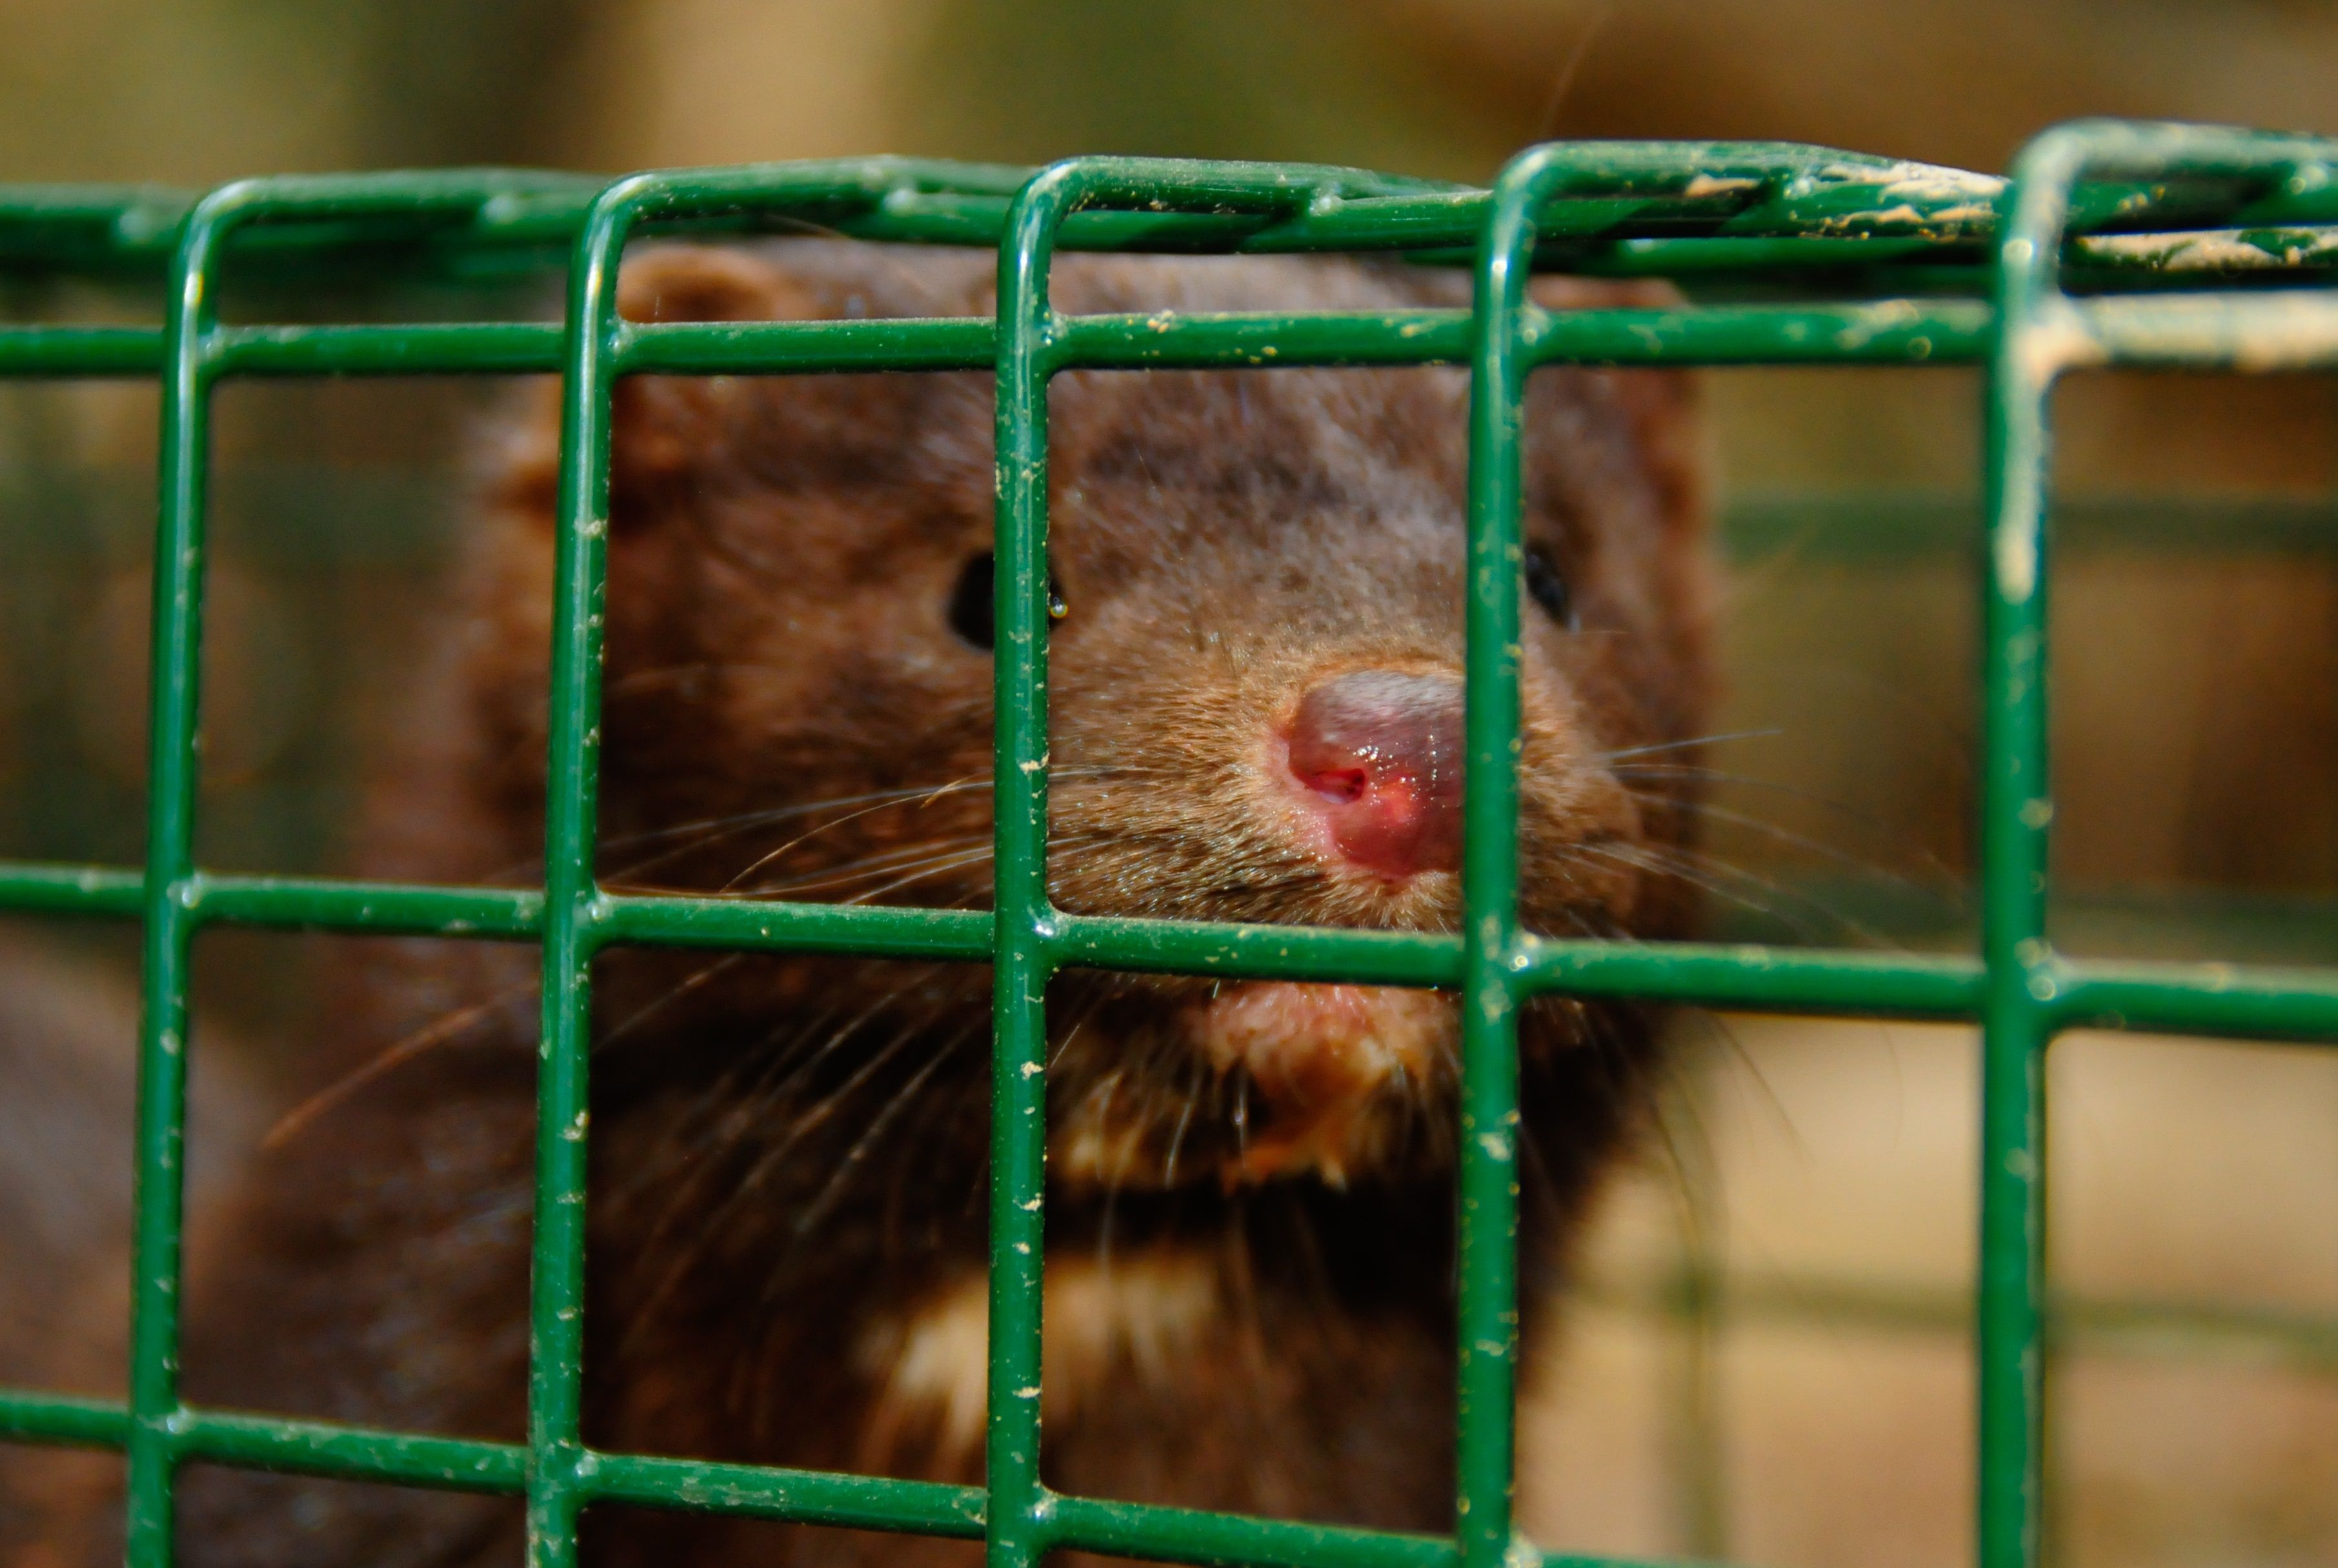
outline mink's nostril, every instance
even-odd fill
[[[1453,678],[1367,670],[1337,678],[1311,689],[1301,701],[1288,732],[1290,770],[1325,817],[1332,843],[1345,858],[1384,876],[1401,878],[1421,871],[1458,869],[1462,771],[1462,688]]]
[[[1363,769],[1355,768],[1332,768],[1300,771],[1301,779],[1317,793],[1333,801],[1345,804],[1361,799],[1370,785],[1370,777]]]

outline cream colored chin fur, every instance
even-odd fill
[[[1219,1279],[1203,1257],[1188,1250],[1164,1250],[1112,1257],[1050,1259],[1045,1272],[1042,1418],[1068,1421],[1096,1391],[1133,1378],[1148,1385],[1167,1384],[1220,1314]],[[987,1289],[986,1276],[973,1272],[926,1298],[904,1314],[874,1321],[859,1340],[856,1359],[879,1389],[865,1434],[864,1448],[872,1463],[913,1448],[929,1453],[952,1469],[980,1454],[986,1409]]]

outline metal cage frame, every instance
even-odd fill
[[[130,1387],[126,1403],[0,1390],[0,1439],[124,1450],[130,1563],[172,1562],[174,1473],[191,1460],[411,1486],[525,1494],[531,1564],[573,1563],[580,1509],[613,1502],[985,1540],[995,1568],[1028,1568],[1051,1548],[1262,1568],[1555,1568],[1595,1560],[1541,1555],[1514,1533],[1516,1009],[1529,995],[1628,996],[1764,1011],[1976,1021],[1984,1037],[1978,1321],[1979,1561],[1987,1568],[2035,1564],[2040,1509],[2042,1055],[2057,1032],[2081,1025],[2247,1037],[2338,1040],[2338,969],[2078,962],[2055,951],[2047,930],[2047,399],[2063,372],[2110,365],[2251,370],[2338,368],[2338,293],[2310,288],[2338,258],[2338,142],[2211,128],[2086,121],[2046,132],[2003,180],[1785,144],[1581,142],[1532,148],[1485,191],[1295,165],[1084,157],[1036,172],[885,159],[646,173],[610,182],[485,170],[252,180],[185,201],[131,190],[0,188],[0,262],[52,276],[164,269],[163,326],[0,328],[0,376],[159,377],[163,399],[152,626],[148,839],[142,868],[0,862],[0,913],[116,916],[144,926]],[[1552,365],[1983,364],[1989,373],[1979,952],[1965,956],[1546,939],[1519,926],[1516,846],[1520,392],[1534,368]],[[1206,924],[1066,914],[1046,896],[1046,387],[1064,368],[1440,364],[1470,369],[1464,906],[1459,936]],[[1046,986],[1067,966],[1443,987],[1464,996],[1455,1531],[1422,1537],[1056,1494],[1038,1472]],[[987,1480],[973,1487],[593,1451],[579,1437],[591,960],[619,944],[958,959],[995,968]],[[989,913],[609,895],[594,877],[596,757],[612,385],[620,375],[993,368],[997,396],[996,887]],[[212,874],[194,858],[209,396],[224,377],[519,372],[564,376],[545,881],[540,892]],[[542,981],[527,1441],[513,1446],[194,1408],[178,1394],[182,1143],[192,942],[211,924],[539,943]],[[996,246],[997,318],[635,325],[616,315],[617,263],[629,238],[650,225],[737,232],[796,219],[868,237]],[[1056,249],[1400,252],[1475,266],[1474,310],[1064,317],[1048,302],[1049,261]],[[556,257],[569,254],[566,322],[229,327],[214,316],[224,266],[301,268],[328,251],[388,254],[396,265]],[[1548,314],[1527,297],[1534,266],[1751,282],[1733,301]],[[1764,296],[1773,279],[1802,280],[1803,299]]]

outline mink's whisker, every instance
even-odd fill
[[[592,1043],[594,1052],[603,1051],[673,1004],[746,957],[744,953],[732,951],[700,967],[600,1034]]]
[[[907,873],[886,884],[854,895],[841,902],[850,905],[866,904],[931,877],[970,867],[991,859],[996,851],[992,846],[987,844],[977,849],[965,852],[955,858],[948,858]]]
[[[1752,815],[1706,802],[1688,801],[1676,803],[1688,811],[1769,837],[1773,840],[1851,869],[1876,876],[1907,890],[1930,898],[1948,907],[1950,901],[1941,897],[1939,890],[1904,873]]]
[[[1657,875],[1669,877],[1755,913],[1767,915],[1783,921],[1800,940],[1818,941],[1822,933],[1784,906],[1785,903],[1798,904],[1826,917],[1842,930],[1878,946],[1891,946],[1887,939],[1855,919],[1781,883],[1712,856],[1675,847],[1668,849],[1654,845],[1626,846],[1613,842],[1577,845],[1576,850]],[[1722,879],[1730,879],[1770,897],[1771,902],[1753,897]]]
[[[1186,1076],[1186,1090],[1183,1104],[1164,1157],[1163,1184],[1165,1189],[1175,1189],[1178,1161],[1203,1087],[1205,1069],[1197,1058],[1191,1063]]]
[[[1863,828],[1880,832],[1893,831],[1892,825],[1881,817],[1818,791],[1743,773],[1683,764],[1655,764],[1609,769],[1617,779],[1643,779],[1654,781],[1669,779],[1707,782],[1783,796],[1810,805]],[[1918,857],[1926,866],[1953,877],[1954,872],[1931,853],[1922,852]],[[1695,808],[1698,802],[1685,800],[1676,803]],[[1627,785],[1635,795],[1645,792]]]
[[[512,1001],[536,989],[539,981],[533,977],[499,990],[484,1000],[447,1012],[378,1052],[350,1072],[311,1094],[283,1113],[265,1133],[258,1147],[273,1151],[363,1088],[400,1065],[459,1035]]]
[[[1085,1116],[1088,1105],[1102,1100],[1095,1114],[1099,1133],[1108,1150],[1112,1132],[1108,1117],[1124,1078],[1124,1069],[1115,1068],[1099,1083],[1091,1085],[1079,1112]],[[1108,1266],[1119,1183],[1125,1179],[1125,1164],[1105,1175],[1105,1196],[1099,1223],[1097,1248],[1100,1261]]]
[[[1739,740],[1773,738],[1785,733],[1781,728],[1773,728],[1712,733],[1593,754],[1594,760],[1603,763]]]
[[[842,825],[886,808],[897,802],[886,801],[862,808],[816,828],[768,852],[733,876],[722,890],[726,893],[735,890],[739,885],[809,839]],[[987,781],[986,779],[954,780],[936,788],[918,799],[921,805]]]
[[[624,834],[603,836],[596,840],[596,855],[712,831],[722,837],[729,837],[729,830],[742,830],[839,808],[863,805],[873,801],[907,800],[930,792],[930,787],[923,786],[831,797],[700,818]],[[541,865],[540,857],[511,864],[490,875],[489,880],[535,868]],[[605,867],[604,874],[624,874]]]
[[[818,1230],[850,1184],[866,1157],[906,1109],[919,1102],[924,1089],[938,1071],[971,1036],[971,1031],[961,1030],[938,1049],[891,1097],[840,1159],[827,1182],[792,1221],[797,1243]],[[783,1271],[790,1257],[783,1253],[778,1271]]]
[[[600,838],[598,853],[683,839],[688,841],[644,858],[604,868],[604,877],[634,877],[654,866],[754,828],[843,808],[862,808],[819,826],[771,853],[773,858],[840,825],[880,810],[905,806],[922,807],[944,797],[987,787],[993,775],[986,771],[935,785],[919,785],[859,793],[731,814]],[[1166,775],[1170,770],[1135,765],[1065,765],[1051,769],[1051,779],[1073,784]],[[510,875],[537,863],[533,861],[507,868],[500,875]],[[752,865],[739,876],[752,875]]]
[[[653,1256],[658,1243],[685,1215],[691,1220],[695,1242],[677,1249],[676,1255],[634,1309],[629,1340],[654,1321],[658,1311],[698,1263],[728,1219],[760,1189],[803,1138],[821,1125],[904,1045],[922,1031],[924,1021],[915,1021],[899,1032],[840,1085],[804,1108],[784,1136],[761,1153],[711,1208],[697,1203],[695,1191],[678,1191],[653,1222],[640,1255]],[[789,1073],[761,1098],[760,1108],[768,1108],[784,1096],[786,1090],[845,1039],[855,1036],[882,1008],[908,991],[915,980],[906,981],[849,1024],[833,1032],[809,1061]]]
[[[924,878],[981,863],[994,853],[993,836],[986,832],[922,841],[793,878],[731,890],[720,896],[748,900],[777,894],[838,890],[875,877],[899,874],[896,880],[860,892],[840,902],[862,904]],[[1052,842],[1056,848],[1076,848],[1109,837],[1102,834],[1060,836]]]
[[[967,853],[962,858],[951,863],[928,867],[841,901],[848,904],[866,903],[932,877],[977,865],[992,858],[996,848],[987,839],[979,849]],[[1056,848],[1076,848],[1087,840],[1066,838],[1053,841]]]
[[[734,887],[714,897],[738,901],[750,901],[780,894],[796,894],[854,887],[870,879],[917,867],[930,861],[962,855],[974,850],[988,851],[993,840],[987,832],[961,834],[898,845],[861,858],[748,887]]]

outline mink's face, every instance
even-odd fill
[[[1077,373],[1057,377],[1050,400],[1050,565],[1062,612],[1049,637],[1050,896],[1074,912],[1450,931],[1459,918],[1466,377],[1458,369]],[[981,907],[989,901],[991,397],[987,377],[927,376],[629,383],[620,394],[613,526],[602,874],[605,884],[786,898]],[[1660,936],[1682,922],[1684,823],[1704,680],[1696,497],[1679,387],[1657,378],[1567,371],[1537,376],[1529,402],[1520,857],[1527,926],[1555,936]],[[1051,1171],[1057,1181],[1139,1188],[1313,1176],[1337,1183],[1442,1158],[1458,1031],[1453,997],[1386,988],[1065,975],[1051,990]],[[988,309],[984,260],[813,245],[766,260],[681,251],[649,254],[628,275],[629,315],[935,314]],[[1331,263],[1065,260],[1053,289],[1059,309],[1370,309],[1461,302],[1460,280]],[[1528,1013],[1529,1052],[1596,1050],[1596,1016],[1551,1004]],[[958,1010],[979,1021],[978,974],[961,976]]]

